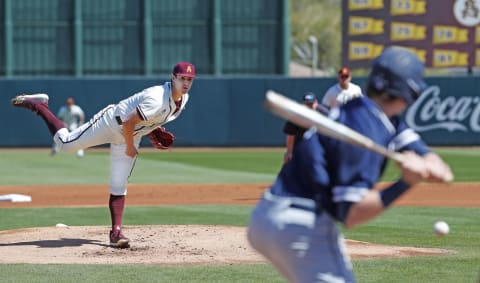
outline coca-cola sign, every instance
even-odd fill
[[[407,111],[405,115],[406,121],[411,128],[420,133],[433,130],[446,130],[450,132],[460,131],[461,132],[480,132],[480,98],[476,96],[449,96],[441,97],[439,86],[430,86],[420,97]]]

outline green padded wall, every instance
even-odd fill
[[[2,39],[0,49],[0,76],[21,77],[69,76],[73,77],[110,76],[139,76],[148,77],[168,74],[172,65],[183,60],[195,63],[198,71],[205,75],[232,75],[287,74],[289,55],[288,0],[247,0],[241,1],[221,0],[10,0],[0,0],[0,35]]]
[[[299,101],[306,91],[313,91],[320,100],[327,88],[336,82],[336,78],[314,79],[290,79],[279,77],[246,77],[225,79],[207,78],[196,79],[191,90],[189,103],[179,119],[167,124],[166,128],[174,132],[177,137],[175,143],[179,146],[284,146],[285,137],[282,131],[284,121],[268,112],[263,108],[263,101],[266,90],[272,89]],[[0,80],[0,89],[2,110],[0,114],[0,146],[5,147],[34,146],[51,146],[51,137],[42,120],[37,116],[23,109],[17,109],[9,105],[10,98],[18,93],[47,92],[51,98],[49,105],[55,113],[69,95],[74,97],[77,103],[84,108],[88,118],[108,104],[115,103],[132,94],[152,85],[163,83],[168,77],[148,80],[139,78],[103,79],[22,79]],[[480,145],[480,99],[478,93],[480,82],[477,77],[458,77],[454,78],[428,78],[427,81],[431,86],[425,94],[407,111],[406,116],[410,124],[430,145]],[[364,85],[365,78],[355,78],[355,82]],[[148,140],[144,139],[144,144],[148,146]]]

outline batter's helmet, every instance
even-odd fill
[[[388,47],[373,61],[373,65],[367,81],[367,89],[373,90],[377,92],[386,92],[390,95],[404,98],[408,104],[412,104],[422,93],[428,86],[423,80],[424,65],[415,54],[405,48],[397,47]]]

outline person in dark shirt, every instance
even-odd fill
[[[284,124],[283,131],[286,135],[286,150],[284,156],[284,163],[288,162],[292,157],[293,150],[295,145],[301,140],[306,129],[299,126],[289,121]],[[308,92],[303,95],[302,100],[303,104],[313,109],[317,109],[319,105],[318,101],[314,93]]]

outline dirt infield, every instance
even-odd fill
[[[58,264],[67,263],[90,264],[142,264],[185,265],[189,264],[202,265],[216,265],[246,263],[261,263],[265,260],[249,246],[246,240],[245,227],[220,226],[182,225],[163,225],[151,226],[126,226],[125,233],[134,241],[129,249],[115,249],[108,246],[104,227],[79,227],[37,228],[13,230],[0,232],[0,263],[33,263]],[[445,250],[385,246],[355,241],[346,241],[352,258],[397,257],[444,254],[450,252]]]
[[[246,240],[244,227],[186,225],[128,226],[124,228],[126,235],[132,239],[132,247],[124,250],[109,248],[107,240],[108,222],[105,227],[50,227],[0,231],[0,263],[58,263],[107,264],[111,263],[176,265],[177,264],[223,264],[264,262],[262,258],[251,249]],[[127,206],[149,205],[230,204],[251,205],[258,201],[267,184],[221,184],[143,185],[131,184],[127,200]],[[79,186],[0,186],[0,195],[14,193],[32,195],[32,203],[0,203],[0,208],[9,207],[107,206],[108,202],[108,185],[83,185]],[[422,184],[415,187],[404,197],[395,205],[480,207],[480,189],[478,184],[455,183],[447,185],[438,185]],[[448,250],[386,246],[347,240],[348,250],[353,258],[395,257],[446,254]]]
[[[127,200],[127,205],[166,205],[189,204],[227,204],[250,205],[254,204],[258,201],[268,184],[145,184],[129,184]],[[35,186],[0,186],[0,195],[13,193],[31,195],[33,201],[29,203],[0,203],[0,207],[47,207],[70,206],[105,206],[108,202],[108,185],[37,185]],[[419,206],[447,206],[470,207],[480,207],[480,185],[476,183],[466,183],[436,184],[422,183],[413,188],[403,197],[394,204],[398,205]],[[379,184],[380,189],[385,184]]]

